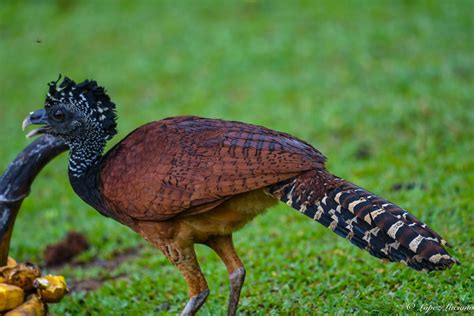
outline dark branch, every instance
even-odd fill
[[[2,176],[0,176],[0,266],[5,265],[7,261],[11,236],[16,216],[20,208],[23,199],[28,196],[32,182],[46,164],[61,153],[67,150],[67,146],[60,141],[51,136],[44,136],[37,139],[25,148],[8,167]]]

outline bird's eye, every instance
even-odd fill
[[[53,115],[52,115],[54,120],[59,121],[63,121],[65,116],[63,111],[59,110],[55,110],[57,111],[54,111]]]

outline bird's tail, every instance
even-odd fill
[[[268,190],[271,194],[307,216],[315,220],[334,231],[338,235],[351,241],[354,245],[366,250],[372,255],[379,258],[402,262],[415,269],[424,271],[441,270],[451,267],[455,263],[459,263],[456,259],[449,255],[444,248],[447,242],[426,225],[400,207],[377,196],[353,184],[332,175],[324,171],[314,170],[273,186]]]

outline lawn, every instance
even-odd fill
[[[289,314],[344,314],[415,313],[427,308],[473,307],[474,103],[474,2],[468,1],[77,1],[1,1],[0,8],[0,171],[29,143],[19,125],[27,113],[42,106],[48,83],[61,73],[79,81],[91,77],[106,87],[118,107],[119,133],[110,146],[138,126],[151,120],[185,114],[244,121],[284,131],[310,142],[327,156],[329,170],[402,206],[436,230],[454,246],[450,250],[463,264],[441,273],[423,274],[399,264],[381,262],[282,203],[234,235],[235,243],[248,272],[239,311],[244,314],[272,315]],[[97,281],[101,286],[91,291],[76,291],[49,310],[56,315],[132,315],[177,314],[187,301],[185,281],[165,257],[128,228],[102,216],[75,196],[67,180],[66,153],[45,167],[18,215],[10,254],[18,260],[44,264],[43,249],[73,229],[85,234],[93,246],[77,260],[99,262],[114,260],[118,253],[137,250],[112,269],[99,264],[70,265],[54,270],[74,283]],[[215,254],[205,247],[196,248],[212,293],[200,315],[225,315],[228,291],[227,272]]]

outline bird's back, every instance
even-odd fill
[[[170,118],[150,123],[136,129],[110,151],[104,158],[100,175],[100,191],[110,208],[138,220],[164,220],[178,216],[197,214],[213,208],[235,195],[265,187],[293,177],[307,170],[323,169],[325,159],[321,153],[308,144],[289,135],[258,126],[237,122],[188,116]]]

